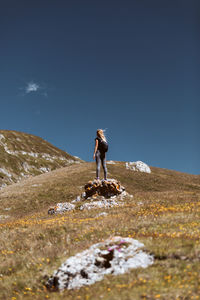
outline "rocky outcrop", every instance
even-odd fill
[[[115,206],[123,205],[124,197],[128,195],[125,189],[120,182],[114,179],[107,180],[97,180],[89,181],[84,187],[84,192],[79,196],[71,202],[59,203],[55,206],[48,209],[48,214],[61,213],[72,210],[77,209],[81,210],[88,209],[88,210],[96,208],[109,208]],[[133,195],[129,195],[131,197]]]
[[[120,182],[114,179],[111,179],[107,180],[99,180],[89,181],[85,186],[85,194],[84,196],[86,200],[89,197],[96,196],[101,195],[99,196],[104,196],[105,198],[109,198],[113,196],[121,194],[125,189],[121,184]]]
[[[126,162],[125,167],[126,165],[126,169],[129,169],[135,171],[143,172],[147,173],[151,173],[150,167],[148,165],[141,161],[137,161],[135,162]]]
[[[141,267],[145,268],[152,264],[153,264],[153,257],[141,250],[144,245],[138,241],[131,238],[123,238],[118,236],[106,240],[100,243],[92,245],[89,249],[75,255],[67,259],[61,266],[49,279],[45,286],[50,290],[76,289],[86,285],[90,285],[103,279],[104,275],[109,274],[117,275],[126,273],[129,269]]]

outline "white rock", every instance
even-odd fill
[[[0,215],[0,220],[3,220],[10,217],[9,215]]]
[[[9,150],[7,146],[5,145],[4,144],[4,148],[7,153],[11,155],[16,155],[14,151]]]
[[[0,190],[4,188],[5,187],[7,187],[7,184],[6,183],[2,183],[0,186]]]
[[[37,153],[33,152],[18,151],[20,152],[23,154],[28,155],[33,157],[37,157],[36,158],[40,155]],[[25,152],[23,153],[21,152]]]
[[[22,165],[26,173],[27,172],[31,169],[31,166],[26,162],[25,161]]]
[[[54,286],[62,291],[64,288],[71,289],[79,288],[85,285],[91,285],[97,281],[102,280],[105,274],[112,274],[114,275],[123,274],[131,269],[140,267],[145,268],[153,264],[153,257],[141,250],[144,245],[138,241],[131,238],[114,237],[101,243],[95,244],[88,249],[69,258],[64,262],[58,270],[54,272],[53,276],[49,278],[46,286],[50,288]]]
[[[72,200],[71,203],[80,202],[81,201],[81,197],[79,196],[77,196],[75,200],[74,198],[73,202]]]
[[[0,140],[2,139],[6,139],[5,138],[3,134],[0,134]]]
[[[67,159],[67,162],[70,163],[74,163],[77,162],[71,159]]]
[[[71,203],[66,202],[64,203],[59,203],[56,205],[56,209],[55,213],[62,213],[64,212],[73,210],[75,207],[75,205]]]
[[[116,206],[123,206],[124,204],[124,197],[128,196],[127,192],[125,191],[124,190],[121,194],[108,198],[102,197],[104,196],[99,196],[95,199],[94,199],[91,197],[90,197],[86,199],[91,201],[89,202],[84,203],[84,201],[81,203],[83,203],[79,208],[79,210],[88,210],[100,208],[105,208],[107,209]],[[75,207],[76,206],[72,203],[81,202],[82,200],[80,196],[76,196],[78,197],[70,202],[60,203],[59,202],[56,206],[57,208],[55,212],[58,213],[63,213],[67,211],[73,210]],[[85,195],[83,192],[82,196]]]
[[[101,216],[105,216],[109,214],[105,212],[102,212],[100,213],[96,216],[96,218]]]
[[[116,164],[114,161],[110,160],[110,161],[105,162],[108,164]]]
[[[78,209],[82,210],[86,209],[88,210],[98,208],[110,208],[116,206],[121,206],[125,204],[122,202],[117,201],[116,199],[117,197],[115,199],[109,198],[111,199],[104,199],[106,198],[99,200],[85,203]],[[123,200],[120,196],[122,195],[119,195],[118,198],[118,200]]]
[[[138,161],[134,162],[126,162],[125,165],[126,169],[130,169],[130,170],[143,172],[147,173],[151,173],[151,171],[148,165],[141,161]]]
[[[25,155],[27,155],[33,157],[38,158],[39,156],[49,161],[53,162],[55,160],[68,161],[66,162],[73,163],[74,161],[75,160],[68,159],[62,156],[59,156],[51,155],[47,153],[28,152],[20,150],[18,151],[12,151],[9,149],[8,149],[7,145],[6,145],[1,142],[1,143],[4,147],[5,151],[9,154],[14,155],[16,156],[20,154]],[[4,136],[2,135],[0,135],[0,142],[3,137],[4,139]]]
[[[39,170],[45,173],[51,171],[51,169],[47,167],[42,167],[40,168],[39,169]]]
[[[10,178],[12,177],[12,173],[11,175],[6,169],[2,168],[0,168],[0,172],[4,174]]]

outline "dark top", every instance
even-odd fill
[[[102,153],[104,153],[108,151],[108,147],[107,142],[104,142],[101,138],[97,137],[95,139],[95,143],[97,139],[98,141],[98,145],[97,150],[98,150]]]
[[[102,139],[98,137],[95,138],[95,143],[97,139],[98,140],[98,144],[97,151],[98,149],[101,153],[102,152],[102,148],[101,145]]]

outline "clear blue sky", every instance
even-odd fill
[[[126,0],[120,1],[98,0],[0,0],[0,128],[21,131],[38,135],[62,149],[87,161],[92,161],[95,134],[97,128],[107,128],[107,136],[110,146],[107,159],[123,161],[134,161],[141,160],[150,165],[200,175],[199,133],[200,127],[199,114],[200,108],[200,0],[150,0]]]

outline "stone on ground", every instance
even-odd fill
[[[126,165],[126,169],[130,169],[130,170],[143,172],[147,173],[151,173],[150,167],[148,165],[141,161],[137,161],[135,162],[126,162],[125,167]]]
[[[145,245],[134,239],[130,238],[123,238],[118,236],[106,240],[100,243],[92,245],[90,248],[67,259],[61,266],[49,279],[46,284],[47,288],[51,290],[76,289],[86,285],[90,285],[103,279],[104,275],[109,274],[117,275],[125,273],[132,268],[136,268],[140,267],[145,268],[152,264],[153,264],[153,257],[140,249]]]
[[[97,180],[89,181],[84,187],[85,191],[79,196],[71,202],[59,203],[55,206],[49,208],[48,213],[49,214],[62,213],[76,209],[82,210],[86,209],[90,210],[96,208],[109,208],[114,206],[123,205],[124,198],[127,194],[124,187],[122,186],[120,182],[114,179],[110,179],[108,180]]]
[[[98,196],[104,196],[105,198],[109,198],[113,196],[121,194],[125,189],[121,184],[120,182],[114,179],[111,179],[107,180],[99,180],[89,181],[85,186],[85,199],[87,199],[87,198],[95,195]]]

